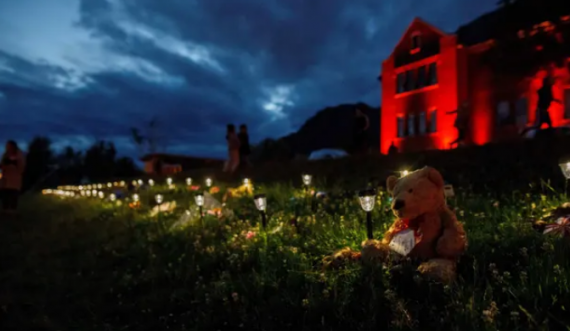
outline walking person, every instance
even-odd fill
[[[469,122],[469,104],[466,100],[457,110],[445,113],[449,115],[453,114],[457,114],[454,125],[458,132],[458,136],[454,141],[449,144],[451,149],[455,144],[459,148],[459,144],[465,142],[466,134]]]
[[[2,171],[2,176],[0,179],[0,189],[2,200],[2,211],[9,214],[14,214],[17,210],[20,191],[21,191],[23,174],[25,169],[25,158],[23,152],[18,147],[17,143],[11,140],[7,142],[5,151],[0,162],[0,168]]]
[[[561,100],[554,99],[552,91],[552,88],[554,84],[554,79],[548,74],[543,80],[542,86],[537,92],[538,96],[538,100],[536,112],[536,120],[535,125],[526,128],[521,131],[521,136],[524,136],[527,132],[532,131],[539,130],[543,124],[546,124],[548,129],[552,128],[552,123],[549,111],[548,110],[553,102],[561,103]]]
[[[236,169],[239,165],[240,159],[239,160],[240,154],[240,142],[236,132],[235,126],[232,124],[227,124],[227,133],[226,138],[228,146],[228,160],[225,165],[224,172],[229,172],[230,174],[234,173]]]
[[[353,139],[354,147],[354,153],[360,155],[367,154],[368,150],[368,137],[367,132],[369,128],[369,119],[367,115],[363,113],[358,107],[355,112],[354,129],[353,135],[354,135]]]
[[[240,165],[244,166],[245,167],[249,167],[251,164],[249,158],[249,157],[251,153],[251,149],[249,141],[249,136],[247,127],[245,124],[241,124],[240,127],[239,131],[238,136],[240,143],[239,153]]]

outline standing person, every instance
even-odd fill
[[[398,149],[396,145],[395,147],[394,141],[392,141],[390,146],[388,150],[388,155],[394,155],[398,153]]]
[[[454,125],[458,132],[458,136],[454,141],[449,144],[451,148],[454,144],[458,147],[460,143],[465,141],[466,133],[468,127],[469,121],[469,103],[465,100],[460,107],[454,111],[445,113],[449,115],[453,114],[457,114],[456,119]]]
[[[228,146],[229,157],[224,168],[224,172],[233,173],[236,169],[238,167],[239,163],[240,142],[236,132],[235,126],[232,124],[227,124],[227,133],[226,138]]]
[[[247,127],[245,124],[241,124],[240,127],[240,132],[238,133],[238,137],[240,142],[239,155],[240,160],[240,164],[244,166],[250,166],[249,155],[251,154],[251,150],[249,140],[249,136]]]
[[[548,110],[553,102],[562,103],[553,97],[552,88],[554,84],[554,79],[548,74],[543,80],[542,86],[537,92],[538,96],[538,100],[536,112],[536,124],[532,126],[526,128],[522,130],[521,135],[524,136],[528,131],[535,130],[540,130],[542,124],[546,124],[549,129],[552,128],[552,123],[550,115]]]
[[[369,119],[367,115],[363,113],[358,107],[355,112],[354,131],[354,149],[356,154],[366,154],[368,149],[367,139],[368,139],[367,135],[367,131],[369,128]]]
[[[19,196],[22,186],[22,179],[25,167],[25,157],[18,147],[17,143],[11,140],[6,143],[6,149],[0,162],[0,167],[2,171],[2,177],[0,180],[0,188],[2,199],[2,203],[3,211],[7,213],[15,213],[17,209]]]

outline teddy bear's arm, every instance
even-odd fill
[[[454,259],[463,254],[466,248],[466,236],[462,224],[458,222],[453,212],[449,210],[443,210],[440,215],[443,229],[442,235],[438,241],[436,247],[436,251],[437,255],[446,258]]]
[[[401,226],[400,224],[401,220],[398,219],[397,221],[393,223],[389,229],[384,233],[384,236],[382,240],[382,243],[387,245],[388,244],[390,243],[394,236],[399,230]]]

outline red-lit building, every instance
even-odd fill
[[[481,59],[495,45],[493,29],[501,24],[496,12],[481,17],[473,22],[460,28],[456,33],[447,33],[418,18],[411,23],[392,53],[382,64],[382,97],[380,143],[380,152],[386,154],[392,142],[403,152],[431,149],[448,149],[458,135],[454,125],[457,114],[447,114],[454,111],[465,101],[469,102],[469,124],[465,143],[481,145],[489,142],[510,139],[519,139],[519,130],[534,123],[538,91],[547,72],[557,77],[553,91],[554,97],[563,103],[553,103],[549,109],[554,127],[570,125],[570,58],[562,65],[546,65],[531,77],[512,79],[498,78],[498,74]],[[525,28],[518,29],[517,39],[533,36],[538,31],[550,31],[557,24],[570,24],[570,16],[559,16],[557,22],[544,21],[534,22]],[[537,46],[537,52],[542,50]]]

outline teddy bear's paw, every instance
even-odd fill
[[[390,250],[388,246],[377,240],[366,240],[362,245],[361,256],[363,263],[377,263],[382,262],[387,260],[390,255]]]
[[[445,259],[433,259],[423,263],[418,267],[418,271],[425,276],[433,280],[441,282],[445,284],[450,284],[455,280],[456,276],[456,263],[453,261]]]

